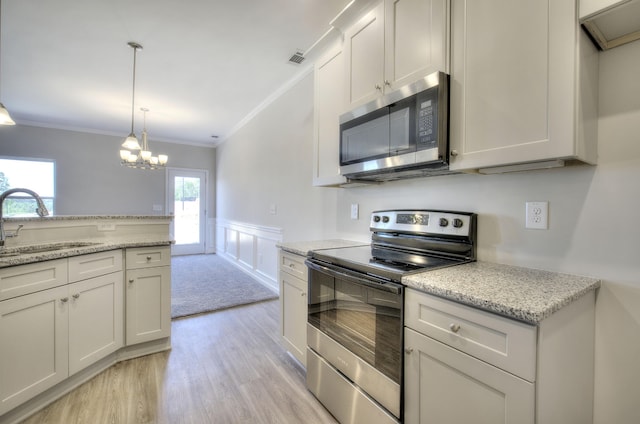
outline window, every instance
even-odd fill
[[[55,185],[55,164],[54,160],[5,158],[0,158],[0,193],[13,188],[26,188],[36,192],[43,200],[50,214],[54,215]],[[24,193],[15,193],[5,200],[3,208],[3,217],[11,217],[36,216],[36,200]]]

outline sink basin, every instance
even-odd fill
[[[43,245],[22,246],[13,248],[7,248],[0,251],[0,257],[10,257],[25,254],[30,254],[50,252],[61,250],[97,245],[100,243],[88,242],[64,242],[60,243],[54,243]]]

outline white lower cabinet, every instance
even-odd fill
[[[69,375],[73,374],[85,368],[100,359],[114,352],[122,347],[124,343],[124,322],[123,271],[117,272],[75,283],[69,286]]]
[[[279,259],[280,298],[281,306],[281,335],[286,349],[306,367],[307,329],[307,293],[308,289],[307,282],[307,270],[303,256],[281,252]]]
[[[69,366],[68,359],[68,288],[63,286],[13,298],[0,302],[0,396],[0,416],[8,411],[67,378]]]
[[[534,424],[535,392],[535,384],[529,382],[443,344],[406,327],[405,332],[405,344],[410,347],[405,360],[405,423],[423,423],[456,424],[462,423],[489,424],[511,423]]]
[[[427,294],[413,289],[407,289],[405,296],[405,316],[404,415],[406,424],[425,423],[452,424],[466,423],[495,424],[582,424],[592,422],[595,297],[592,291],[556,312],[536,325],[531,325]]]
[[[123,346],[123,309],[122,250],[116,250],[66,259],[12,267],[0,270],[0,281],[14,288],[4,293],[28,293],[0,301],[0,409],[0,415],[25,402]],[[100,264],[100,270],[92,271],[90,266],[80,266],[89,274],[97,276],[69,284],[67,278],[67,269],[77,269],[77,264],[88,259]],[[55,274],[64,275],[66,281],[57,281],[61,286],[39,291],[41,281],[53,281]],[[37,288],[29,293],[28,288],[32,285]],[[76,273],[70,272],[69,279]],[[111,264],[103,269],[105,263]],[[55,269],[60,270],[52,274]]]
[[[126,250],[126,262],[127,266],[126,275],[126,345],[131,345],[169,337],[171,333],[171,288],[170,247],[132,248]]]

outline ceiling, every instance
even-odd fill
[[[348,4],[348,0],[5,0],[1,3],[0,99],[18,124],[77,130],[125,137],[131,129],[133,50],[127,43],[133,40],[144,47],[136,53],[135,132],[140,135],[143,117],[140,108],[149,108],[146,118],[149,138],[154,140],[214,146],[236,131],[261,104],[285,85],[310,69],[310,59],[296,65],[288,61],[298,48],[305,52],[331,29],[330,21]]]

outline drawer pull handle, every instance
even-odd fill
[[[452,332],[457,333],[460,329],[460,325],[453,323],[451,323],[449,327]]]
[[[407,347],[406,349],[405,347],[405,353],[409,355],[412,354],[414,349],[412,348]]]
[[[291,263],[290,262],[289,267],[293,269],[294,267],[295,269],[295,264]]]
[[[80,296],[80,294],[75,294],[72,296],[74,299],[78,299]]]
[[[67,297],[62,298],[60,299],[61,303],[64,303],[68,302],[69,298]]]

